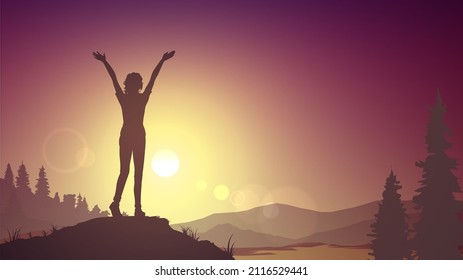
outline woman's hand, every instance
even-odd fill
[[[94,52],[92,53],[95,59],[100,61],[103,63],[111,78],[116,92],[116,94],[122,94],[123,91],[122,90],[117,80],[116,74],[110,64],[107,62],[106,57],[104,53],[102,54],[99,52]]]
[[[106,57],[104,53],[102,54],[98,52],[93,52],[93,54],[94,58],[102,62],[106,62]]]
[[[172,52],[167,52],[163,55],[162,60],[163,61],[165,61],[173,57],[175,53],[175,51],[170,51]]]

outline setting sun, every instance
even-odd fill
[[[164,177],[170,177],[174,175],[178,170],[180,164],[179,159],[176,153],[171,150],[167,149],[163,149],[156,152],[153,157],[151,166],[153,171],[159,176]]]

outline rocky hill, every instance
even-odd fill
[[[45,237],[33,237],[29,239],[20,239],[0,245],[0,259],[44,259],[89,260],[106,259],[110,260],[119,259],[123,260],[160,259],[166,260],[183,259],[232,259],[234,258],[209,241],[199,241],[183,233],[172,229],[166,219],[155,217],[138,218],[134,217],[124,217],[120,218],[98,218],[60,229]]]

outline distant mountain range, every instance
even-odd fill
[[[236,248],[245,247],[278,247],[301,243],[317,242],[347,246],[362,245],[370,242],[371,238],[366,235],[371,231],[370,226],[373,222],[378,209],[378,201],[334,212],[322,212],[281,204],[271,204],[239,212],[214,214],[198,220],[180,224],[172,225],[173,228],[189,227],[198,231],[200,239],[209,240],[220,246],[226,246],[231,235]],[[405,201],[404,205],[409,216],[409,223],[415,222],[419,212],[414,209],[412,201]]]

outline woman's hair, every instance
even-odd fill
[[[124,82],[124,91],[125,93],[134,92],[139,92],[141,89],[143,85],[141,74],[133,72],[128,74]]]

